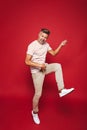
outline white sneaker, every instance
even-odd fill
[[[40,120],[37,113],[35,115],[32,110],[32,114],[33,120],[35,123],[36,124],[40,124]]]
[[[70,93],[74,90],[74,88],[66,89],[64,87],[64,90],[63,88],[59,94],[60,97],[64,96]]]

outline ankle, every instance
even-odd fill
[[[38,112],[34,111],[33,110],[33,114],[38,114]]]
[[[63,89],[58,90],[59,92],[59,93],[65,88],[61,88]]]

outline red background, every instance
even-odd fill
[[[48,0],[40,1],[42,0],[35,1],[37,0],[10,0],[6,1],[0,1],[0,59],[1,60],[0,65],[0,130],[38,130],[42,130],[46,129],[51,130],[55,129],[64,130],[64,129],[71,130],[87,130],[87,126],[86,122],[87,118],[87,93],[86,95],[87,87],[86,89],[87,84],[86,80],[87,64],[86,60],[87,52],[87,1],[85,0],[63,0],[59,1],[57,0],[53,1]],[[47,28],[51,30],[51,34],[48,41],[54,50],[62,40],[67,39],[68,43],[55,58],[47,54],[47,62],[49,63],[54,62],[58,62],[62,64],[64,76],[64,80],[67,88],[74,86],[75,90],[73,93],[62,98],[59,98],[57,91],[57,87],[55,81],[54,74],[47,75],[45,80],[44,85],[43,93],[40,104],[40,111],[41,125],[37,126],[33,123],[32,118],[30,113],[32,106],[32,99],[34,91],[29,68],[24,63],[26,51],[28,45],[31,41],[36,39],[39,31],[43,27]]]

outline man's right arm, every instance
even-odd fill
[[[27,66],[28,65],[33,67],[37,67],[42,69],[40,70],[45,70],[46,68],[45,64],[39,64],[31,61],[32,56],[28,54],[26,54],[25,62]]]

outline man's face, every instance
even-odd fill
[[[48,34],[41,32],[40,32],[38,36],[38,40],[40,44],[44,44],[46,41],[48,37]]]

